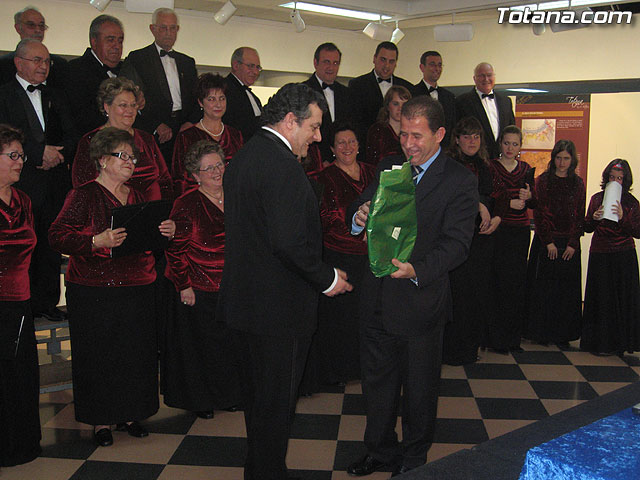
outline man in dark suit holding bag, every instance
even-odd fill
[[[401,121],[400,138],[404,155],[387,157],[378,166],[377,179],[382,171],[403,163],[409,158],[414,171],[417,234],[414,248],[408,262],[392,261],[397,270],[390,275],[377,278],[369,271],[365,273],[360,294],[362,388],[366,403],[367,423],[364,440],[368,453],[348,467],[347,473],[357,476],[369,475],[375,471],[392,469],[394,477],[423,464],[434,434],[440,373],[443,327],[452,315],[448,273],[466,259],[473,234],[478,202],[476,180],[474,174],[441,152],[440,144],[445,134],[443,108],[437,101],[427,96],[417,96],[403,105]],[[349,208],[346,217],[354,235],[365,227],[371,201],[378,186],[378,181],[373,181]],[[395,426],[400,402],[402,406],[402,444],[398,442]]]

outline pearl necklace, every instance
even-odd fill
[[[216,201],[217,201],[218,204],[222,204],[223,202],[223,200],[224,192],[221,192],[220,198],[215,197],[214,195],[206,191],[205,191],[201,186],[199,190],[203,193],[208,197]]]
[[[201,127],[210,135],[214,137],[218,137],[221,136],[224,131],[225,127],[224,123],[222,123],[222,127],[219,133],[217,134],[215,134],[208,130],[205,126],[202,120],[202,118],[199,123],[200,123]]]

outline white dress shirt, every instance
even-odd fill
[[[323,91],[324,96],[327,102],[332,121],[335,121],[335,97],[333,89],[329,88],[324,88]],[[316,74],[315,77],[319,83],[322,89],[323,81]]]
[[[254,116],[261,116],[261,111],[253,95],[250,90],[246,89],[245,90],[246,94],[248,97],[250,101],[254,114]],[[245,85],[239,78],[232,73],[233,75],[239,83],[243,86]]]
[[[490,124],[494,138],[497,140],[500,133],[499,130],[499,119],[497,106],[495,96],[492,98],[487,97],[483,98],[482,95],[484,94],[476,88],[476,92],[478,95],[483,106]],[[494,94],[493,89],[489,94]]]
[[[173,104],[172,111],[177,111],[182,110],[180,84],[180,80],[176,62],[175,59],[168,55],[160,57],[168,84]],[[159,55],[160,55],[161,47],[154,43]]]

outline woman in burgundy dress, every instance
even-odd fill
[[[199,77],[196,89],[197,96],[199,104],[203,110],[203,118],[193,126],[179,133],[176,137],[174,148],[172,164],[172,173],[178,195],[198,187],[194,179],[185,168],[185,156],[190,146],[200,140],[207,140],[219,143],[225,153],[225,160],[227,164],[243,144],[243,139],[240,131],[222,122],[222,118],[228,108],[225,94],[226,86],[224,78],[217,74],[205,73]]]
[[[498,140],[501,150],[500,158],[490,161],[494,184],[492,195],[498,203],[506,202],[500,226],[494,235],[494,252],[492,267],[495,313],[490,320],[486,332],[486,346],[499,353],[506,354],[510,351],[522,351],[520,346],[525,310],[524,306],[527,263],[530,238],[530,220],[527,213],[527,208],[535,208],[534,185],[534,170],[525,162],[518,160],[522,141],[522,134],[519,128],[512,125],[504,128]]]
[[[137,113],[138,106],[136,96],[138,89],[131,80],[119,77],[107,79],[102,82],[97,97],[97,101],[107,118],[105,125],[88,133],[79,141],[72,169],[72,177],[73,187],[76,188],[95,179],[98,175],[95,162],[91,160],[89,150],[92,139],[102,128],[113,127],[126,131],[133,136],[138,158],[133,174],[127,184],[143,194],[146,201],[165,199],[173,201],[173,191],[172,180],[166,166],[165,161],[153,136],[145,131],[133,128]]]
[[[40,454],[39,381],[39,369],[33,318],[30,306],[30,285],[28,272],[32,253],[36,243],[36,237],[30,199],[26,194],[11,186],[19,180],[23,165],[27,161],[22,146],[23,137],[20,131],[6,125],[0,125],[0,467],[12,466],[29,462]]]
[[[568,342],[580,338],[582,314],[582,291],[580,237],[582,236],[586,196],[584,183],[576,173],[578,158],[574,143],[569,140],[560,140],[555,145],[546,171],[537,178],[535,184],[535,196],[538,204],[534,212],[535,233],[529,257],[529,274],[527,292],[528,323],[525,337],[542,344],[554,343],[567,348]]]
[[[111,209],[146,201],[144,194],[127,185],[137,161],[135,140],[126,130],[109,127],[97,131],[91,142],[89,152],[96,169],[100,172],[97,178],[74,189],[69,193],[61,211],[49,230],[49,241],[53,249],[70,256],[66,277],[66,292],[72,351],[72,369],[75,416],[77,421],[93,425],[95,441],[102,447],[113,444],[111,424],[135,437],[148,436],[147,430],[137,422],[155,414],[158,409],[157,357],[158,353],[155,317],[153,283],[156,277],[153,254],[146,252],[111,258],[111,249],[122,245],[127,235],[125,228],[110,229]],[[172,239],[175,232],[175,222],[166,219],[157,227],[162,235]]]
[[[640,206],[638,201],[630,192],[633,181],[631,169],[627,160],[617,159],[609,163],[603,172],[601,187],[603,191],[608,182],[615,181],[622,185],[622,199],[612,206],[618,218],[618,222],[603,218],[604,208],[603,204],[604,192],[599,192],[592,196],[585,220],[585,232],[593,232],[590,250],[586,284],[583,317],[583,327],[580,348],[598,354],[617,354],[623,357],[624,351],[631,352],[640,350],[640,285],[637,256],[634,240],[640,238]]]
[[[369,128],[366,141],[366,154],[365,161],[370,164],[377,165],[381,159],[387,156],[402,154],[402,151],[399,138],[401,111],[402,105],[412,97],[410,93],[404,86],[392,86],[385,95],[382,108],[380,110],[377,121]]]
[[[200,140],[191,146],[184,157],[184,168],[195,181],[198,188],[189,191],[176,200],[170,216],[176,223],[176,234],[166,254],[168,260],[165,275],[175,286],[174,300],[171,304],[164,340],[164,357],[162,363],[162,377],[164,400],[167,405],[192,411],[202,418],[213,418],[214,408],[232,410],[239,401],[239,388],[226,323],[216,320],[215,311],[224,262],[224,246],[225,242],[223,177],[225,169],[225,153],[219,144],[211,140]]]

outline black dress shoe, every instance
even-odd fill
[[[508,355],[509,351],[509,349],[505,348],[500,348],[490,347],[487,349],[491,352],[492,352],[504,355]]]
[[[347,469],[347,474],[354,476],[364,476],[369,475],[377,471],[384,469],[387,465],[386,463],[378,460],[367,454],[361,459],[349,465]]]
[[[525,351],[519,346],[512,346],[514,347],[510,347],[509,350],[511,352],[521,353]]]
[[[59,322],[66,321],[67,317],[65,312],[56,307],[54,307],[46,311],[35,314],[34,313],[34,317],[42,317],[50,321]]]
[[[236,412],[240,409],[239,405],[232,405],[232,406],[225,408],[222,410],[229,412]]]
[[[94,438],[97,444],[104,447],[113,445],[113,439],[111,431],[109,428],[103,428],[97,431],[94,430]]]
[[[212,410],[208,410],[206,411],[197,411],[195,412],[198,417],[204,419],[210,419],[214,418],[214,411]]]
[[[119,431],[126,431],[131,436],[139,438],[147,437],[149,434],[147,430],[143,427],[136,421],[134,421],[129,424],[125,423],[118,423],[116,429]]]
[[[394,470],[391,476],[392,477],[398,476],[403,474],[411,470],[412,470],[412,468],[402,465],[400,465]]]

